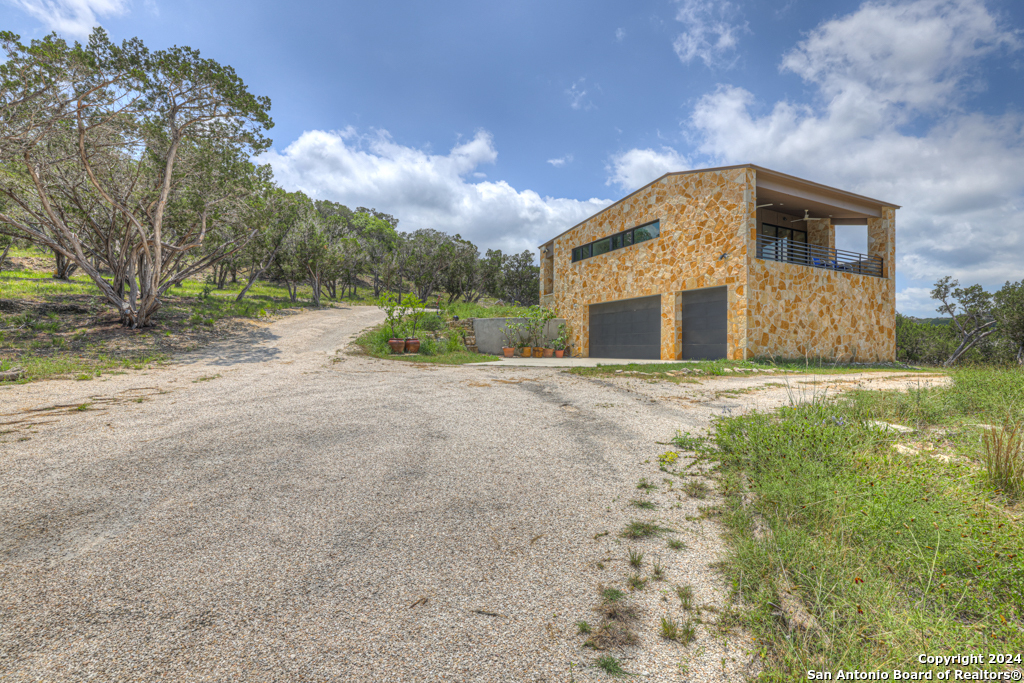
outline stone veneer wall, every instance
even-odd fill
[[[746,273],[748,239],[756,230],[755,188],[754,169],[744,168],[665,177],[605,210],[554,240],[554,307],[560,316],[566,318],[572,333],[572,346],[589,356],[589,304],[662,294],[662,359],[677,359],[681,352],[677,321],[677,291],[727,285],[729,307],[728,358],[743,359],[747,348],[747,306]],[[656,219],[660,221],[660,238],[572,263],[571,248]]]
[[[806,266],[751,258],[749,281],[750,298],[749,347],[750,357],[771,355],[777,358],[819,358],[858,362],[895,360],[895,284],[893,279],[853,274]]]

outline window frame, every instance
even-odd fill
[[[660,218],[635,226],[627,230],[612,234],[573,248],[571,252],[571,262],[575,263],[598,255],[611,253],[615,251],[646,242],[654,240],[660,237]],[[655,234],[648,238],[637,242],[635,238],[635,230],[649,228],[654,225]],[[606,251],[595,253],[595,245],[606,240],[609,246]]]

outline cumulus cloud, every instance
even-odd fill
[[[622,42],[626,36],[626,32],[624,28],[617,28],[615,35],[616,42]]]
[[[564,156],[559,158],[555,158],[547,160],[547,164],[548,163],[557,168],[561,167],[567,164],[572,162],[573,158],[573,154],[568,154]]]
[[[867,2],[852,14],[825,22],[816,28],[794,49],[784,56],[781,67],[817,85],[825,98],[871,95],[888,104],[898,104],[917,109],[951,104],[965,89],[965,80],[975,73],[978,59],[1000,48],[1019,46],[1018,36],[1000,26],[981,0],[918,0],[913,2],[895,3]]]
[[[99,17],[122,15],[128,11],[129,0],[7,0],[7,2],[39,20],[49,29],[70,37],[86,37],[92,29],[100,24]]]
[[[747,23],[741,20],[739,9],[734,3],[717,0],[680,0],[676,20],[684,24],[684,31],[674,40],[674,48],[680,60],[685,64],[699,58],[707,67],[727,67],[733,64],[740,35],[749,31]]]
[[[446,154],[434,154],[396,143],[385,130],[363,135],[351,127],[340,131],[307,131],[282,151],[272,150],[259,159],[272,165],[277,181],[288,190],[301,190],[312,197],[339,201],[353,208],[360,206],[373,207],[399,217],[401,231],[431,228],[462,235],[482,249],[494,248],[518,252],[538,245],[612,203],[606,199],[580,200],[542,196],[531,190],[517,190],[504,181],[471,182],[479,166],[496,162],[497,152],[491,134],[481,130],[470,140],[457,145]]]
[[[668,172],[692,169],[690,162],[682,155],[672,148],[664,147],[659,151],[652,149],[635,149],[613,156],[607,168],[609,175],[606,185],[616,185],[625,191],[630,192],[643,186]]]
[[[822,23],[782,57],[780,69],[799,75],[816,94],[810,103],[785,100],[763,103],[743,88],[723,84],[697,101],[689,119],[688,133],[698,142],[692,160],[701,166],[754,163],[902,205],[897,215],[897,267],[909,285],[900,293],[899,310],[913,315],[934,315],[926,293],[937,278],[949,274],[966,283],[979,282],[989,287],[1024,277],[1019,258],[1024,251],[1024,166],[1024,117],[1015,112],[995,114],[969,110],[968,90],[984,84],[976,77],[980,59],[1020,48],[1019,38],[986,9],[983,0],[918,0],[907,2],[865,2],[855,12]],[[611,158],[608,182],[631,190],[670,168],[663,160],[682,156],[674,150],[635,149]]]

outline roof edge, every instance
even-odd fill
[[[653,185],[670,176],[678,176],[699,173],[716,172],[748,168],[761,172],[767,173],[784,180],[826,190],[853,198],[882,206],[899,209],[900,205],[875,199],[822,184],[753,164],[749,163],[736,165],[668,172],[644,185],[576,224],[537,246],[538,249],[550,243],[604,212],[612,208]]]

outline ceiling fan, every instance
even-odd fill
[[[809,216],[809,210],[805,209],[805,214],[803,218],[792,219],[791,222],[807,221],[812,220],[819,220],[821,219],[814,218]]]

